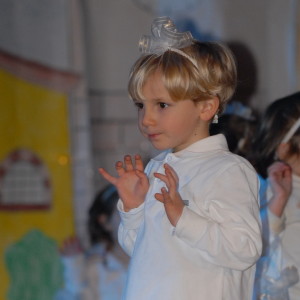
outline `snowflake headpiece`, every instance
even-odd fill
[[[193,43],[193,36],[189,31],[185,32],[178,32],[175,25],[169,17],[160,17],[153,20],[151,28],[152,36],[146,35],[142,36],[139,42],[139,48],[140,52],[148,54],[155,54],[160,55],[167,51],[172,51],[177,53],[183,56],[189,60],[197,68],[197,64],[196,60],[181,50],[179,49],[189,46]]]

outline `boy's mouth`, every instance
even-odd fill
[[[151,133],[153,134],[148,134],[148,138],[150,139],[154,139],[160,135],[159,133]]]

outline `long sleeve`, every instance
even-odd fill
[[[119,243],[125,252],[130,256],[132,256],[132,254],[140,226],[142,226],[144,219],[145,215],[144,211],[145,207],[144,203],[137,208],[133,209],[128,212],[124,212],[122,200],[120,199],[117,204],[117,208],[120,214],[121,220],[118,231],[118,239]],[[150,161],[145,168],[145,172],[150,180],[151,176],[150,173],[153,172],[153,163],[154,162]]]
[[[259,218],[258,189],[257,175],[244,164],[236,164],[218,174],[209,188],[209,190],[199,191],[195,197],[201,198],[201,195],[206,194],[206,200],[201,214],[187,207],[185,207],[182,215],[176,227],[175,234],[181,239],[193,248],[198,249],[206,260],[214,264],[238,270],[243,270],[248,268],[256,262],[262,251],[261,231]]]
[[[118,209],[120,213],[121,221],[118,232],[118,239],[121,246],[126,253],[130,256],[132,255],[132,251],[133,251],[138,231],[143,221],[144,217],[144,204],[141,205],[137,208],[133,209],[128,212],[124,212],[123,210],[123,206],[121,200],[120,200],[118,204]]]

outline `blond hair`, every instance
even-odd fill
[[[151,54],[140,57],[133,66],[129,80],[128,88],[129,94],[132,99],[143,99],[142,89],[147,79],[157,70],[161,71],[163,83],[173,101],[188,99],[195,101],[207,100],[216,97],[219,99],[219,112],[222,112],[226,103],[232,96],[235,90],[237,74],[235,60],[231,51],[222,44],[213,42],[204,42],[194,41],[192,45],[185,48],[179,49],[197,62],[197,67],[187,58],[179,53],[170,50],[166,51],[161,55]]]

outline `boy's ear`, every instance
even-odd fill
[[[211,120],[218,111],[219,105],[219,101],[218,97],[216,97],[203,101],[201,101],[198,103],[200,107],[199,115],[202,120],[207,121]]]

